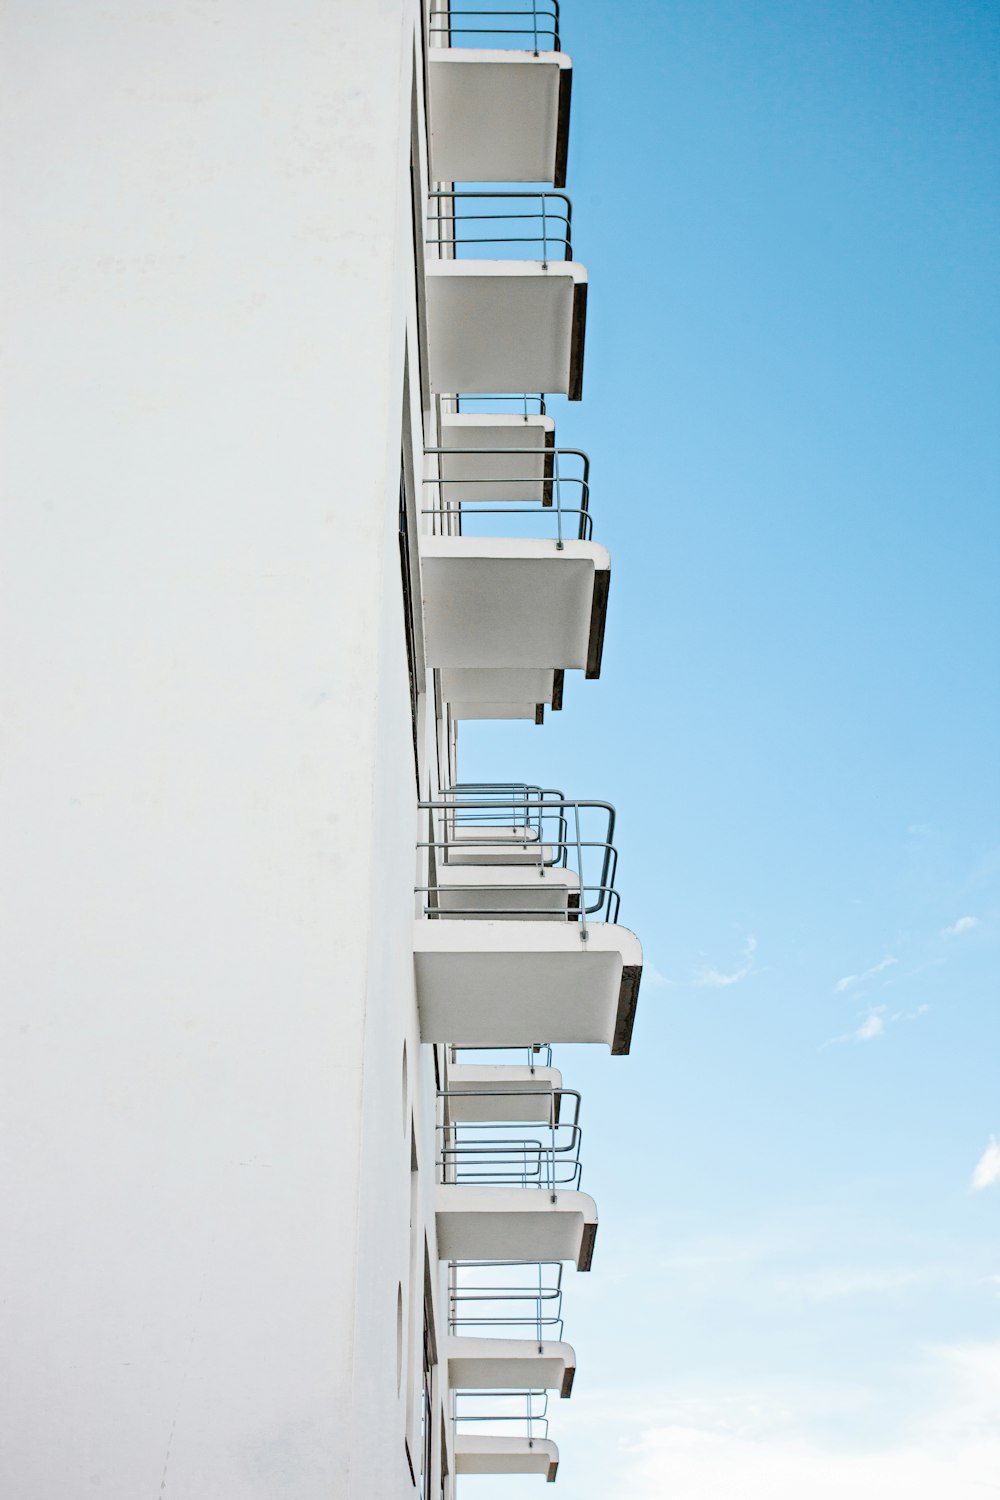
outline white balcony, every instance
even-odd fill
[[[433,389],[440,393],[466,393],[536,391],[566,395],[574,401],[582,396],[587,287],[586,268],[570,260],[543,260],[429,259],[426,268],[426,303],[430,378]]]
[[[519,719],[542,723],[546,706],[555,712],[562,708],[564,676],[563,670],[543,669],[460,668],[443,670],[440,677],[442,698],[448,704],[452,717],[456,721],[494,719],[514,720]]]
[[[457,1475],[535,1474],[542,1475],[550,1482],[555,1481],[559,1459],[557,1445],[549,1439],[531,1439],[527,1437],[487,1436],[459,1433],[455,1437],[455,1466]]]
[[[443,182],[552,183],[556,188],[565,184],[572,73],[571,58],[559,52],[530,52],[461,48],[432,48],[428,55],[428,89],[431,178]]]
[[[447,1345],[449,1386],[453,1389],[478,1390],[506,1390],[520,1388],[535,1390],[558,1390],[561,1398],[569,1398],[575,1374],[576,1358],[572,1345],[557,1341],[538,1341],[534,1339],[450,1336]]]
[[[464,1186],[440,1183],[436,1189],[436,1214],[438,1253],[442,1260],[481,1260],[572,1261],[580,1271],[590,1270],[597,1229],[597,1208],[591,1196],[575,1190],[551,1192],[543,1188],[499,1186]]]
[[[471,1047],[517,1046],[536,1042],[603,1043],[619,1056],[629,1051],[642,965],[642,947],[633,933],[615,923],[589,922],[586,941],[581,940],[581,924],[517,920],[440,920],[416,920],[414,932],[415,974],[422,1040]]]
[[[437,910],[459,920],[469,920],[504,913],[527,920],[567,921],[571,912],[579,909],[580,881],[575,871],[563,867],[549,868],[540,866],[532,872],[529,885],[523,867],[458,866],[450,864],[437,869]]]
[[[439,465],[449,502],[460,505],[482,501],[488,492],[501,492],[505,500],[521,503],[551,504],[555,434],[553,418],[538,414],[527,415],[456,413],[442,417]]]
[[[554,1116],[557,1123],[562,1076],[558,1069],[543,1066],[450,1064],[447,1075],[448,1119],[455,1124],[495,1121],[546,1123]]]
[[[584,670],[589,679],[600,675],[610,577],[610,557],[605,548],[591,541],[567,540],[562,543],[536,538],[425,536],[420,539],[426,665],[444,669],[528,670],[551,673],[572,668]]]

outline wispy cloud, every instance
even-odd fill
[[[1000,1183],[1000,1143],[995,1136],[991,1136],[989,1143],[976,1165],[970,1183],[970,1191],[981,1191]]]
[[[875,1500],[904,1495],[910,1500],[974,1500],[997,1494],[1000,1465],[1000,1429],[996,1414],[1000,1388],[1000,1344],[921,1349],[918,1365],[905,1371],[918,1396],[909,1415],[885,1414],[885,1391],[864,1383],[853,1370],[849,1381],[807,1379],[794,1386],[757,1377],[727,1385],[688,1377],[683,1384],[598,1390],[583,1395],[574,1412],[560,1413],[561,1429],[570,1431],[579,1471],[574,1493],[582,1500],[628,1500],[718,1500],[719,1496],[738,1495],[743,1500],[841,1500],[845,1492],[857,1500]],[[865,1440],[862,1414],[874,1404],[883,1412],[875,1438]],[[620,1439],[610,1458],[600,1449],[610,1425]]]
[[[756,937],[749,935],[745,942],[742,951],[743,964],[733,972],[726,973],[710,967],[703,968],[696,973],[695,981],[699,986],[718,987],[727,987],[742,981],[752,972],[754,955],[758,946]]]
[[[958,936],[973,930],[980,925],[979,919],[973,916],[968,915],[959,917],[951,926],[942,929],[942,936]]]
[[[847,975],[838,980],[834,987],[835,993],[842,993],[853,987],[874,977],[896,964],[898,960],[893,956],[887,956],[880,961],[858,975]]]
[[[884,1036],[888,1027],[901,1022],[912,1021],[928,1013],[931,1008],[929,1004],[923,1004],[911,1011],[903,1011],[889,1012],[887,1006],[877,1006],[872,1008],[855,1029],[828,1039],[823,1045],[824,1048],[848,1042],[868,1042]]]
[[[659,988],[672,987],[673,982],[650,962],[645,961],[643,967],[642,978],[644,985]]]

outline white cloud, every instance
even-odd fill
[[[836,993],[842,993],[858,984],[876,976],[898,962],[894,956],[888,956],[859,975],[849,975],[838,980],[834,987]]]
[[[991,1136],[989,1143],[975,1167],[970,1184],[970,1191],[982,1191],[1000,1182],[1000,1143],[995,1136]]]
[[[716,1500],[729,1495],[744,1500],[841,1500],[846,1493],[854,1500],[981,1500],[1000,1491],[1000,1344],[923,1351],[917,1371],[923,1395],[900,1425],[885,1417],[880,1431],[864,1438],[854,1425],[880,1403],[859,1378],[826,1389],[801,1386],[794,1392],[747,1382],[736,1391],[686,1384],[684,1390],[592,1392],[590,1410],[560,1415],[561,1427],[570,1427],[565,1449],[582,1448],[583,1464],[574,1464],[574,1495],[584,1500]],[[620,1434],[610,1467],[597,1447],[606,1444],[609,1426]],[[839,1412],[836,1424],[828,1422],[832,1410]]]
[[[756,938],[752,935],[747,938],[742,951],[744,962],[735,972],[724,973],[712,968],[703,968],[696,974],[696,983],[701,986],[716,987],[727,987],[742,981],[750,974],[753,968],[753,957],[758,946]]]
[[[657,988],[672,987],[673,982],[653,965],[645,960],[643,967],[642,980],[645,985]]]
[[[915,1020],[930,1012],[931,1006],[925,1002],[912,1011],[897,1011],[889,1014],[885,1005],[873,1007],[855,1030],[844,1033],[829,1039],[823,1044],[823,1048],[852,1041],[867,1042],[885,1035],[887,1026]]]
[[[943,929],[941,935],[948,936],[956,936],[961,935],[974,929],[980,925],[979,919],[973,916],[966,915],[961,917],[952,925]]]

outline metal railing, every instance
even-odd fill
[[[450,1051],[450,1062],[463,1065],[471,1056],[479,1065],[488,1065],[494,1058],[494,1054],[504,1054],[500,1060],[500,1065],[510,1065],[512,1061],[510,1054],[514,1054],[523,1060],[523,1065],[533,1072],[538,1068],[551,1068],[553,1055],[552,1045],[547,1043],[522,1046],[473,1047],[451,1046]]]
[[[537,260],[546,266],[550,260],[572,261],[572,208],[570,198],[564,192],[545,190],[524,191],[520,190],[486,191],[440,190],[429,193],[428,225],[431,231],[425,243],[452,258]],[[485,247],[508,246],[506,254]],[[533,247],[538,253],[529,255],[525,246]],[[514,208],[515,204],[535,206]]]
[[[593,531],[590,503],[590,460],[584,451],[570,448],[501,448],[429,447],[424,452],[438,472],[423,479],[423,485],[436,487],[436,505],[422,506],[422,514],[431,517],[431,533],[443,535],[541,535],[555,539],[557,550],[562,550],[567,536],[590,541]],[[475,472],[493,466],[508,470],[499,477]],[[496,517],[517,517],[507,526]]]
[[[475,1424],[476,1436],[522,1436],[530,1442],[547,1439],[549,1430],[548,1413],[548,1391],[541,1390],[500,1391],[496,1390],[470,1391],[455,1392],[454,1421],[457,1427],[461,1424]]]
[[[449,1329],[452,1333],[471,1334],[476,1330],[489,1333],[521,1331],[532,1337],[540,1347],[546,1339],[562,1341],[564,1332],[562,1308],[563,1286],[563,1263],[558,1261],[529,1262],[515,1261],[450,1262]]]
[[[450,5],[445,8],[434,7],[429,17],[429,33],[432,38],[442,38],[438,45],[454,46],[458,37],[472,36],[474,41],[463,44],[481,48],[490,46],[493,38],[499,47],[538,52],[560,49],[560,14],[558,0],[507,0],[503,9],[457,9]]]
[[[580,1157],[582,1134],[579,1122],[581,1095],[575,1090],[513,1087],[502,1090],[447,1089],[438,1092],[441,1119],[437,1126],[437,1169],[440,1182],[463,1186],[510,1186],[548,1191],[554,1200],[558,1189],[578,1190],[582,1172]],[[464,1119],[460,1116],[469,1108],[481,1118]],[[530,1119],[530,1111],[535,1110],[542,1118]],[[529,1118],[515,1118],[522,1109]]]
[[[473,394],[458,394],[454,397],[456,413],[489,414],[495,410],[495,403],[510,404],[520,408],[520,412],[515,412],[526,418],[535,415],[546,416],[546,395],[542,393],[497,393]]]
[[[431,837],[417,842],[419,849],[428,851],[428,884],[414,887],[423,900],[423,914],[429,918],[541,919],[577,922],[581,940],[588,939],[588,921],[618,922],[620,897],[616,888],[617,852],[614,846],[615,810],[608,802],[568,800],[548,789],[479,785],[451,787],[437,800],[419,802],[420,811],[429,815]],[[504,869],[503,879],[452,878],[456,869]],[[567,879],[538,885],[538,878],[561,870]]]

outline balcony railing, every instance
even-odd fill
[[[508,0],[502,9],[458,9],[450,5],[445,9],[432,9],[429,19],[429,33],[437,45],[457,46],[516,48],[535,52],[560,50],[560,17],[558,0],[524,0],[519,4]]]
[[[423,480],[424,492],[437,503],[422,507],[422,513],[429,518],[432,535],[451,535],[541,537],[553,539],[561,551],[567,538],[591,541],[593,532],[590,504],[589,457],[580,450],[565,448],[464,448],[451,446],[424,449],[439,472]],[[460,463],[463,473],[453,472]],[[536,491],[540,498],[529,498]]]
[[[495,415],[498,402],[503,413],[527,417],[546,415],[546,397],[544,393],[512,393],[457,394],[454,398],[456,414]]]
[[[436,248],[441,257],[451,259],[485,259],[534,260],[546,265],[551,261],[572,261],[572,205],[566,193],[552,191],[441,191],[430,192],[427,246]]]
[[[611,804],[597,801],[571,801],[548,789],[457,785],[439,799],[418,804],[431,818],[432,836],[417,846],[428,851],[428,885],[415,887],[430,918],[536,919],[541,915],[579,923],[584,940],[588,922],[618,923],[620,896],[615,887],[618,854],[614,846],[615,811]],[[565,888],[561,904],[553,905],[555,889],[561,883]],[[477,872],[466,877],[455,873],[464,869]],[[544,890],[538,876],[548,879]],[[489,869],[498,871],[491,882]]]
[[[521,1391],[487,1391],[456,1391],[454,1418],[457,1429],[483,1436],[521,1437],[531,1441],[545,1440],[548,1436],[549,1425],[548,1414],[549,1393],[545,1390]]]
[[[522,1335],[533,1337],[540,1346],[547,1340],[562,1341],[564,1330],[562,1303],[563,1263],[558,1261],[532,1262],[478,1261],[451,1263],[449,1318],[450,1332],[463,1335]]]
[[[509,1186],[546,1190],[554,1195],[558,1189],[578,1190],[582,1171],[580,1156],[582,1134],[579,1122],[581,1099],[578,1092],[561,1088],[541,1093],[537,1090],[512,1088],[500,1090],[443,1090],[438,1094],[442,1119],[438,1126],[437,1162],[439,1182],[463,1186]],[[522,1111],[529,1117],[512,1122]],[[467,1119],[469,1111],[479,1118]],[[456,1120],[453,1113],[467,1116]],[[531,1120],[540,1113],[546,1118]]]

